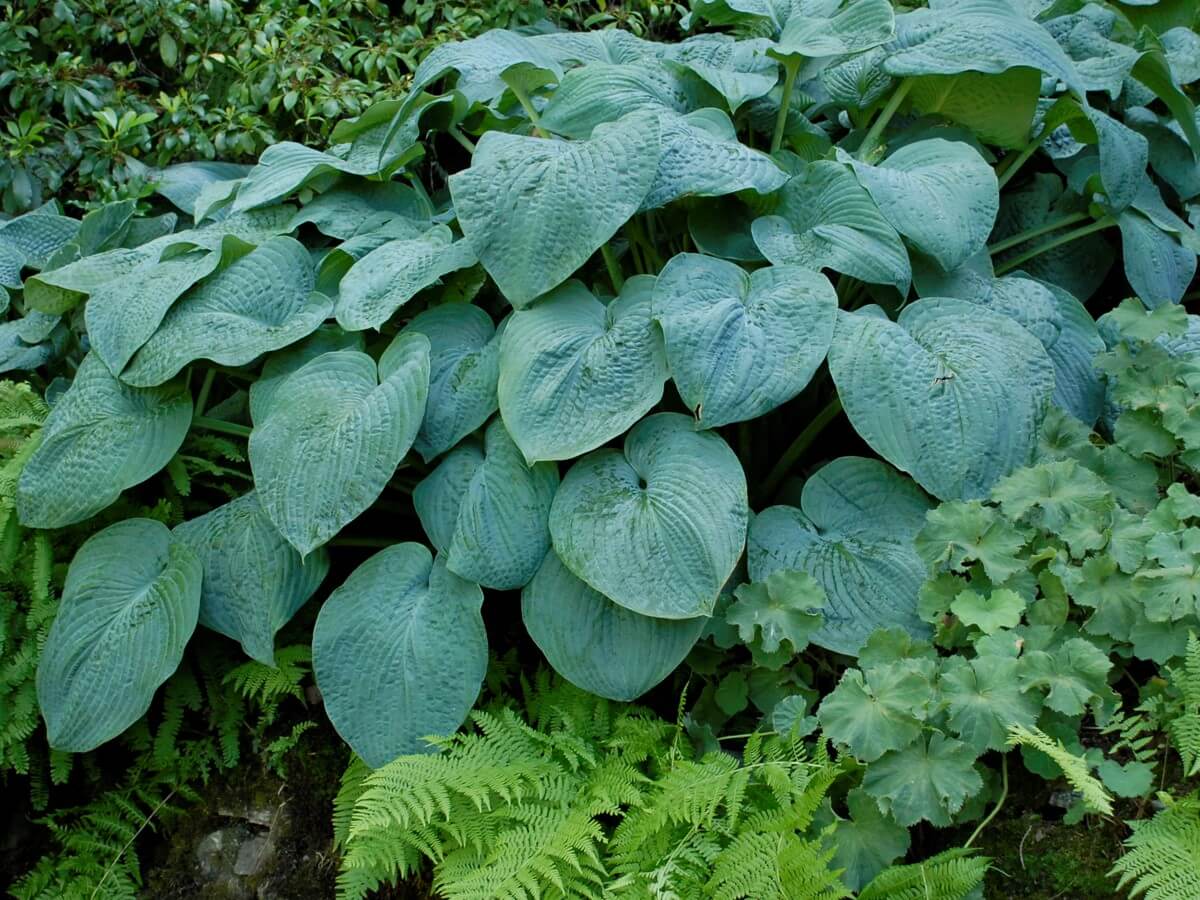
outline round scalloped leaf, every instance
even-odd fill
[[[113,503],[122,491],[151,477],[168,463],[184,441],[192,418],[192,397],[180,385],[138,389],[119,382],[96,355],[89,353],[83,360],[71,384],[47,417],[37,449],[21,471],[17,487],[16,505],[20,521],[26,527],[57,528],[85,520]]]
[[[329,570],[329,557],[321,548],[305,559],[284,539],[267,516],[253,491],[174,528],[173,535],[196,553],[203,567],[199,623],[239,642],[248,656],[270,666],[274,666],[274,637],[318,588]]]
[[[501,341],[498,392],[500,412],[510,433],[528,461],[571,459],[593,449],[623,433],[660,401],[667,376],[667,365],[662,336],[650,316],[654,278],[637,275],[627,281],[619,297],[604,305],[576,281],[569,282],[526,310],[516,311],[509,320]]]
[[[663,412],[643,419],[626,436],[623,453],[613,449],[597,450],[577,462],[563,479],[551,508],[550,527],[554,548],[562,562],[586,583],[620,605],[640,614],[669,619],[685,619],[710,615],[720,592],[743,552],[748,516],[746,479],[736,455],[715,432],[696,432],[688,416]]]
[[[486,587],[505,590],[523,587],[533,577],[550,545],[548,522],[551,503],[560,480],[555,463],[545,462],[527,466],[500,419],[495,419],[486,429],[482,453],[477,441],[468,441],[451,451],[439,466],[413,490],[413,500],[419,519],[438,552],[445,554],[448,570]]]
[[[660,274],[653,292],[653,315],[663,329],[669,369],[680,394],[694,414],[700,427],[709,428],[759,417],[795,396],[807,385],[828,351],[836,320],[838,301],[834,288],[824,276],[812,270],[785,266],[767,267],[748,273],[733,263],[690,252],[673,257]]]
[[[483,424],[498,408],[497,386],[499,374],[501,340],[505,323],[497,330],[486,311],[468,303],[447,303],[419,313],[403,330],[402,334],[414,332],[425,335],[431,344],[431,368],[429,398],[423,423],[413,446],[426,462],[446,451]]]
[[[425,737],[450,735],[461,725],[476,700],[487,666],[487,638],[481,614],[483,595],[479,587],[450,573],[440,558],[435,561],[425,546],[403,542],[380,551],[361,564],[328,598],[318,615],[313,634],[313,667],[327,713],[336,730],[369,766],[378,768],[400,755],[433,752]]]
[[[1054,387],[1054,368],[1041,343],[1013,319],[968,301],[929,297],[905,307],[896,323],[877,315],[840,313],[827,361],[850,423],[874,450],[941,500],[985,497],[997,480],[1033,460],[1037,447],[1037,433],[1049,407]]]
[[[469,168],[450,176],[449,183],[457,219],[481,262],[508,301],[519,309],[566,280],[637,212],[656,175],[660,151],[659,127],[656,115],[637,115],[597,127],[590,140],[561,141],[489,131],[479,141]]]
[[[943,270],[953,270],[986,245],[999,209],[999,188],[995,172],[972,146],[935,137],[906,144],[891,154],[876,167],[858,162],[853,163],[856,174],[890,224],[919,250],[937,261]]]
[[[702,617],[674,621],[641,615],[611,601],[569,572],[551,549],[531,582],[522,590],[521,613],[528,632],[557,672],[579,688],[612,700],[632,701],[664,680],[685,658],[700,636],[708,619]]]
[[[48,743],[57,751],[86,752],[122,733],[147,712],[157,688],[175,671],[197,623],[203,567],[193,551],[173,538],[164,524],[148,519],[127,519],[110,526],[89,538],[80,548],[68,569],[58,613],[48,634],[37,669],[37,699],[46,722]]]
[[[323,544],[377,499],[413,442],[423,416],[429,385],[429,342],[423,335],[407,336],[403,354],[398,349],[390,365],[377,367],[371,356],[352,350],[330,352],[315,358],[293,373],[274,393],[249,439],[249,458],[259,498],[268,516],[288,541],[304,556]]]
[[[823,609],[824,623],[811,638],[811,642],[839,653],[854,655],[874,629],[900,626],[913,635],[927,637],[929,630],[916,613],[918,592],[927,575],[925,565],[914,549],[913,538],[924,524],[926,512],[934,505],[915,483],[878,460],[844,456],[824,466],[804,484],[800,508],[776,505],[756,515],[750,525],[747,551],[749,574],[758,583],[780,569],[805,571],[824,587],[829,600]]]
[[[767,259],[778,265],[795,265],[813,269],[831,269],[871,283],[894,285],[905,294],[911,279],[911,267],[907,252],[899,236],[848,167],[832,161],[820,160],[808,164],[781,188],[776,214],[761,217],[753,222],[752,232],[755,243]]]
[[[308,336],[329,316],[332,301],[314,290],[314,269],[308,252],[301,243],[289,237],[278,237],[264,243],[188,293],[170,308],[156,331],[135,354],[120,378],[136,386],[160,385],[192,361],[204,358],[225,366],[240,366],[250,363],[264,353],[286,347]]]

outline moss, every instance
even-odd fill
[[[989,826],[982,836],[981,851],[993,859],[993,870],[988,876],[986,898],[1035,898],[1041,900],[1056,898],[1087,898],[1093,900],[1124,897],[1115,891],[1116,880],[1108,877],[1107,872],[1120,854],[1121,842],[1125,829],[1119,822],[1087,821],[1073,826],[1046,820],[1035,813],[1025,813],[1018,818],[1010,819],[1001,818]]]

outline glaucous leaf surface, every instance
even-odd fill
[[[318,588],[329,571],[329,556],[322,547],[304,559],[283,537],[265,513],[254,490],[238,498],[177,526],[173,531],[173,538],[192,549],[204,569],[199,611],[199,623],[239,642],[248,656],[268,666],[274,666],[274,637]]]
[[[241,366],[254,361],[264,353],[286,347],[310,335],[329,315],[332,304],[328,298],[313,291],[314,273],[311,258],[303,245],[291,237],[278,237],[267,241],[188,292],[170,308],[159,326],[137,352],[121,374],[122,380],[139,387],[163,383],[196,359],[208,359],[225,366]]]
[[[840,56],[862,52],[885,43],[893,37],[895,30],[895,19],[892,4],[887,0],[850,0],[839,9],[834,3],[812,4],[787,19],[774,50],[778,56],[799,56],[812,58]],[[833,15],[821,15],[827,11]]]
[[[737,457],[716,433],[695,431],[689,418],[677,413],[659,413],[642,420],[626,435],[623,451],[600,449],[578,460],[563,479],[551,508],[550,529],[555,552],[567,568],[597,591],[634,612],[665,619],[685,619],[710,615],[722,588],[741,555],[745,542],[748,513],[746,480]]]
[[[578,282],[568,282],[527,309],[516,311],[509,319],[501,339],[498,390],[499,409],[510,434],[529,462],[574,458],[622,434],[659,402],[668,373],[662,336],[651,318],[654,277],[639,276],[628,279],[620,295],[605,305]]]
[[[46,722],[47,738],[53,749],[69,752],[87,752],[125,731],[147,712],[157,688],[175,671],[197,623],[203,567],[193,551],[175,539],[165,525],[154,520],[135,518],[120,521],[91,536],[80,548],[68,569],[58,613],[49,631],[38,665],[36,682],[38,703]]]
[[[400,755],[434,751],[424,738],[450,735],[459,727],[476,700],[487,668],[487,638],[480,612],[484,596],[479,587],[450,573],[440,558],[435,561],[426,547],[406,542],[383,549],[364,562],[324,602],[313,632],[313,667],[328,716],[340,735],[368,765],[376,769]]]
[[[258,422],[270,407],[273,394],[289,375],[311,360],[327,352],[342,350],[364,351],[365,345],[363,334],[359,332],[347,332],[334,324],[324,324],[302,341],[269,355],[258,377],[249,389],[249,406],[252,420]]]
[[[847,166],[828,160],[821,160],[806,165],[782,187],[776,212],[755,220],[752,227],[753,239],[765,257],[776,265],[794,265],[814,269],[828,268],[871,283],[895,285],[901,292],[906,292],[912,275],[908,255],[898,234]]]
[[[579,688],[609,699],[630,702],[660,683],[680,664],[697,641],[707,621],[706,617],[672,620],[641,615],[611,601],[571,573],[551,550],[522,594],[521,607],[525,628],[557,672]]]
[[[773,506],[756,515],[750,525],[747,552],[750,577],[756,582],[766,580],[774,571],[794,569],[809,573],[825,590],[828,600],[823,610],[824,624],[809,638],[813,644],[853,656],[869,635],[878,628],[901,627],[913,635],[926,636],[929,630],[917,615],[917,594],[928,572],[912,543],[933,504],[913,482],[878,460],[844,456],[823,467],[805,482],[800,507]]]
[[[375,502],[412,444],[422,420],[429,386],[429,341],[421,335],[413,335],[405,339],[404,353],[396,352],[390,366],[378,368],[371,356],[352,350],[325,353],[302,366],[276,389],[249,439],[249,458],[259,499],[268,516],[292,546],[305,557]]]
[[[925,75],[913,78],[909,98],[920,113],[937,115],[968,128],[984,143],[1021,150],[1030,138],[1041,87],[1041,72],[1029,66],[1017,66],[996,74],[968,71],[950,75]]]
[[[410,186],[396,182],[349,181],[344,185],[338,185],[319,195],[299,209],[289,224],[293,230],[309,222],[324,234],[343,240],[374,231],[397,218],[414,224],[427,223],[432,212],[427,201]]]
[[[540,118],[541,127],[555,134],[574,139],[588,139],[599,125],[616,121],[631,113],[640,112],[653,114],[674,112],[683,115],[696,109],[699,105],[697,98],[680,73],[656,60],[641,60],[635,63],[623,64],[592,63],[567,72],[561,83],[551,96]]]
[[[669,371],[684,401],[693,412],[699,427],[710,428],[755,418],[784,403],[804,389],[827,354],[839,305],[834,288],[822,274],[795,266],[770,266],[748,273],[733,263],[688,252],[672,258],[660,274],[653,290],[653,313],[664,334]]]
[[[508,301],[519,309],[566,280],[622,226],[641,206],[656,176],[660,151],[658,117],[633,114],[617,122],[599,126],[587,141],[560,141],[488,131],[478,143],[469,168],[450,176],[449,185],[459,223],[481,262]]]
[[[435,470],[413,490],[413,502],[427,534],[451,572],[486,587],[504,590],[521,588],[533,577],[550,546],[548,524],[551,502],[560,481],[556,465],[550,461],[527,465],[498,417],[487,427],[481,454],[475,441],[452,450]]]
[[[888,222],[920,251],[936,260],[944,270],[952,270],[983,248],[992,230],[999,207],[999,190],[996,174],[974,148],[964,143],[932,138],[903,145],[876,166],[855,162],[853,166],[859,180],[869,193]]]
[[[145,389],[132,387],[118,381],[95,354],[85,356],[71,384],[47,417],[38,447],[22,470],[17,485],[16,506],[21,523],[27,527],[56,528],[82,521],[112,504],[122,491],[146,480],[165,466],[183,443],[192,418],[192,397],[179,384]]]
[[[556,75],[561,74],[561,66],[544,45],[524,35],[509,30],[493,29],[469,40],[445,43],[435,47],[421,63],[414,74],[411,94],[414,98],[423,89],[450,72],[457,73],[455,88],[472,101],[486,101],[498,97],[508,87],[503,77],[506,72],[520,66],[530,66],[546,70]]]
[[[685,70],[697,76],[723,97],[731,113],[736,113],[743,104],[768,94],[778,81],[778,65],[765,53],[772,43],[764,38],[739,40],[724,34],[697,34],[666,50],[665,58]]]
[[[499,373],[501,340],[505,322],[498,329],[484,310],[469,303],[446,303],[426,310],[414,317],[401,333],[421,333],[429,339],[431,347],[430,391],[424,419],[413,447],[427,462],[455,445],[463,438],[481,426],[498,408],[497,388]]]
[[[1038,339],[1010,318],[961,299],[927,298],[905,307],[896,323],[875,315],[840,313],[828,358],[830,370],[850,423],[874,450],[941,500],[984,497],[998,479],[1033,460],[1039,429],[1054,391],[1054,367]]]

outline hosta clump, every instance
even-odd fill
[[[753,643],[757,660],[786,665],[808,644],[863,664],[818,711],[830,735],[873,762],[861,791],[898,822],[948,822],[981,784],[973,759],[1006,737],[984,713],[934,708],[923,691],[1001,677],[966,658],[940,671],[928,639],[949,640],[925,582],[931,532],[946,516],[1036,518],[1050,530],[1074,518],[1015,489],[1054,434],[1098,426],[1159,456],[1168,438],[1194,442],[1186,414],[1158,412],[1146,380],[1091,365],[1108,338],[1092,316],[1113,298],[1095,295],[1117,238],[1132,292],[1178,319],[1196,267],[1196,115],[1185,89],[1200,78],[1189,25],[1102,3],[1033,15],[1006,0],[946,0],[909,12],[877,0],[799,6],[708,0],[694,4],[685,40],[660,44],[617,30],[579,34],[494,32],[435,49],[414,74],[409,93],[338,125],[328,149],[277,143],[249,171],[185,164],[158,175],[176,211],[140,217],[128,202],[73,220],[52,205],[0,224],[0,283],[11,312],[0,328],[0,368],[36,369],[54,405],[16,489],[22,524],[47,529],[85,521],[166,468],[174,488],[189,471],[188,432],[207,430],[246,441],[247,481],[220,494],[188,496],[189,518],[142,549],[125,522],[96,537],[106,552],[82,553],[43,667],[43,710],[61,747],[91,747],[124,729],[169,671],[173,652],[198,621],[270,663],[275,635],[314,594],[325,597],[314,631],[314,671],[335,727],[371,766],[426,748],[425,736],[454,731],[475,701],[489,652],[482,617],[497,591],[518,591],[526,630],[551,663],[578,686],[611,699],[635,699],[669,676],[704,634]],[[1039,701],[1064,716],[1102,695],[1107,655],[1075,633],[1059,643],[1026,640],[1033,669],[1006,684],[1013,719],[1034,725]],[[1030,608],[1027,561],[984,542],[983,575],[948,600],[959,627],[986,634],[1000,669],[1016,667],[995,635]],[[1167,575],[1138,575],[1163,596],[1149,628],[1191,615]],[[75,701],[72,668],[52,661],[78,661],[95,691],[126,695],[119,711]],[[1141,554],[1172,572],[1191,544],[1158,536]],[[112,623],[101,631],[70,628],[99,596],[110,598]],[[835,419],[861,437],[845,455],[818,439]],[[1032,555],[1069,591],[1075,564]],[[1137,355],[1144,362],[1182,352],[1182,334]],[[1096,537],[1065,530],[1066,553],[1093,553]],[[778,716],[814,729],[817,720],[793,699]],[[898,659],[871,643],[879,630],[911,648]],[[746,705],[746,680],[725,690],[726,706]],[[970,554],[951,554],[947,576],[961,581]],[[125,556],[162,563],[132,580]],[[350,561],[362,563],[337,588],[323,582]],[[916,794],[900,782],[913,770],[928,775]],[[362,562],[346,544],[384,548]],[[839,709],[892,724],[839,720]],[[1114,640],[1154,641],[1133,629]],[[135,679],[120,667],[145,657]]]

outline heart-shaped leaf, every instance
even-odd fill
[[[653,312],[664,333],[669,369],[681,395],[702,428],[708,428],[759,417],[797,395],[807,384],[826,355],[833,333],[838,303],[835,289],[823,275],[803,268],[788,266],[765,267],[748,274],[736,264],[697,254],[681,254],[669,260],[653,289]]]
[[[840,314],[828,357],[830,369],[850,423],[874,450],[941,500],[985,497],[997,480],[1033,460],[1039,427],[1047,411],[1054,388],[1053,366],[1040,342],[1011,318],[959,299],[927,298],[905,307],[896,323],[874,314]]]
[[[668,372],[662,337],[650,316],[654,278],[639,276],[627,280],[620,295],[605,306],[576,281],[569,282],[526,310],[519,310],[510,317],[501,340],[498,390],[499,408],[507,429],[529,462],[574,458],[625,432],[660,400]]]
[[[174,528],[174,538],[191,548],[204,567],[199,616],[199,623],[239,642],[247,655],[267,665],[274,665],[274,635],[317,590],[329,570],[329,557],[321,548],[305,559],[284,539],[267,516],[253,491]]]
[[[413,334],[405,339],[404,353],[397,352],[389,367],[380,367],[366,354],[351,350],[326,353],[303,365],[276,390],[249,440],[249,458],[259,499],[271,521],[303,556],[324,543],[377,499],[413,442],[423,416],[429,385],[429,342],[424,336]]]
[[[748,514],[746,480],[737,457],[715,432],[696,432],[687,416],[664,412],[642,420],[626,436],[623,453],[609,448],[593,452],[576,463],[562,481],[551,508],[550,528],[555,551],[566,567],[597,591],[630,610],[657,618],[684,619],[709,615],[744,546]]]
[[[914,635],[927,636],[928,628],[916,614],[917,594],[926,576],[926,567],[914,549],[913,540],[934,503],[910,480],[878,460],[844,456],[824,466],[804,484],[800,508],[776,505],[755,516],[750,526],[747,552],[750,577],[758,583],[777,571],[794,569],[808,573],[827,591],[823,625],[811,638],[811,642],[836,652],[854,655],[874,629],[900,626]]]
[[[452,735],[465,718],[477,698],[487,666],[487,637],[480,612],[484,596],[479,587],[450,573],[440,558],[435,561],[425,546],[402,542],[380,551],[361,564],[327,599],[318,616],[313,633],[313,666],[328,716],[339,734],[369,766],[378,768],[400,755],[435,751],[423,738]]]
[[[708,619],[702,617],[672,621],[638,614],[609,600],[572,574],[551,549],[532,580],[522,592],[522,616],[528,632],[557,672],[579,688],[612,700],[632,701],[661,682],[680,664],[697,641]]]
[[[622,64],[592,63],[568,71],[550,99],[540,118],[541,127],[554,133],[576,139],[589,139],[599,125],[616,121],[628,114],[638,112],[650,113],[673,112],[681,115],[698,108],[697,99],[681,74],[656,60],[641,60],[635,63]]]
[[[249,406],[252,419],[257,422],[262,420],[266,410],[270,408],[270,398],[287,377],[307,362],[325,353],[338,350],[364,350],[365,344],[362,333],[345,331],[335,324],[327,324],[321,326],[304,340],[270,355],[264,364],[258,379],[249,387]]]
[[[87,752],[121,733],[145,714],[158,687],[176,670],[197,622],[201,591],[202,565],[192,550],[172,538],[169,529],[158,521],[134,518],[118,522],[93,535],[80,548],[68,569],[58,613],[48,634],[37,668],[37,694],[51,747],[63,752]]]
[[[45,422],[39,446],[22,470],[17,487],[16,505],[21,523],[28,527],[55,528],[83,521],[113,503],[123,490],[145,481],[169,462],[183,442],[192,419],[192,397],[178,385],[144,389],[131,387],[116,380],[95,353],[86,355],[67,391],[60,397]]]
[[[895,30],[895,18],[892,4],[887,0],[850,0],[841,10],[830,16],[809,14],[807,8],[804,13],[791,15],[784,26],[774,51],[778,56],[829,57],[858,53],[880,45],[891,39]],[[831,12],[837,8],[837,4],[822,4],[818,9]]]

